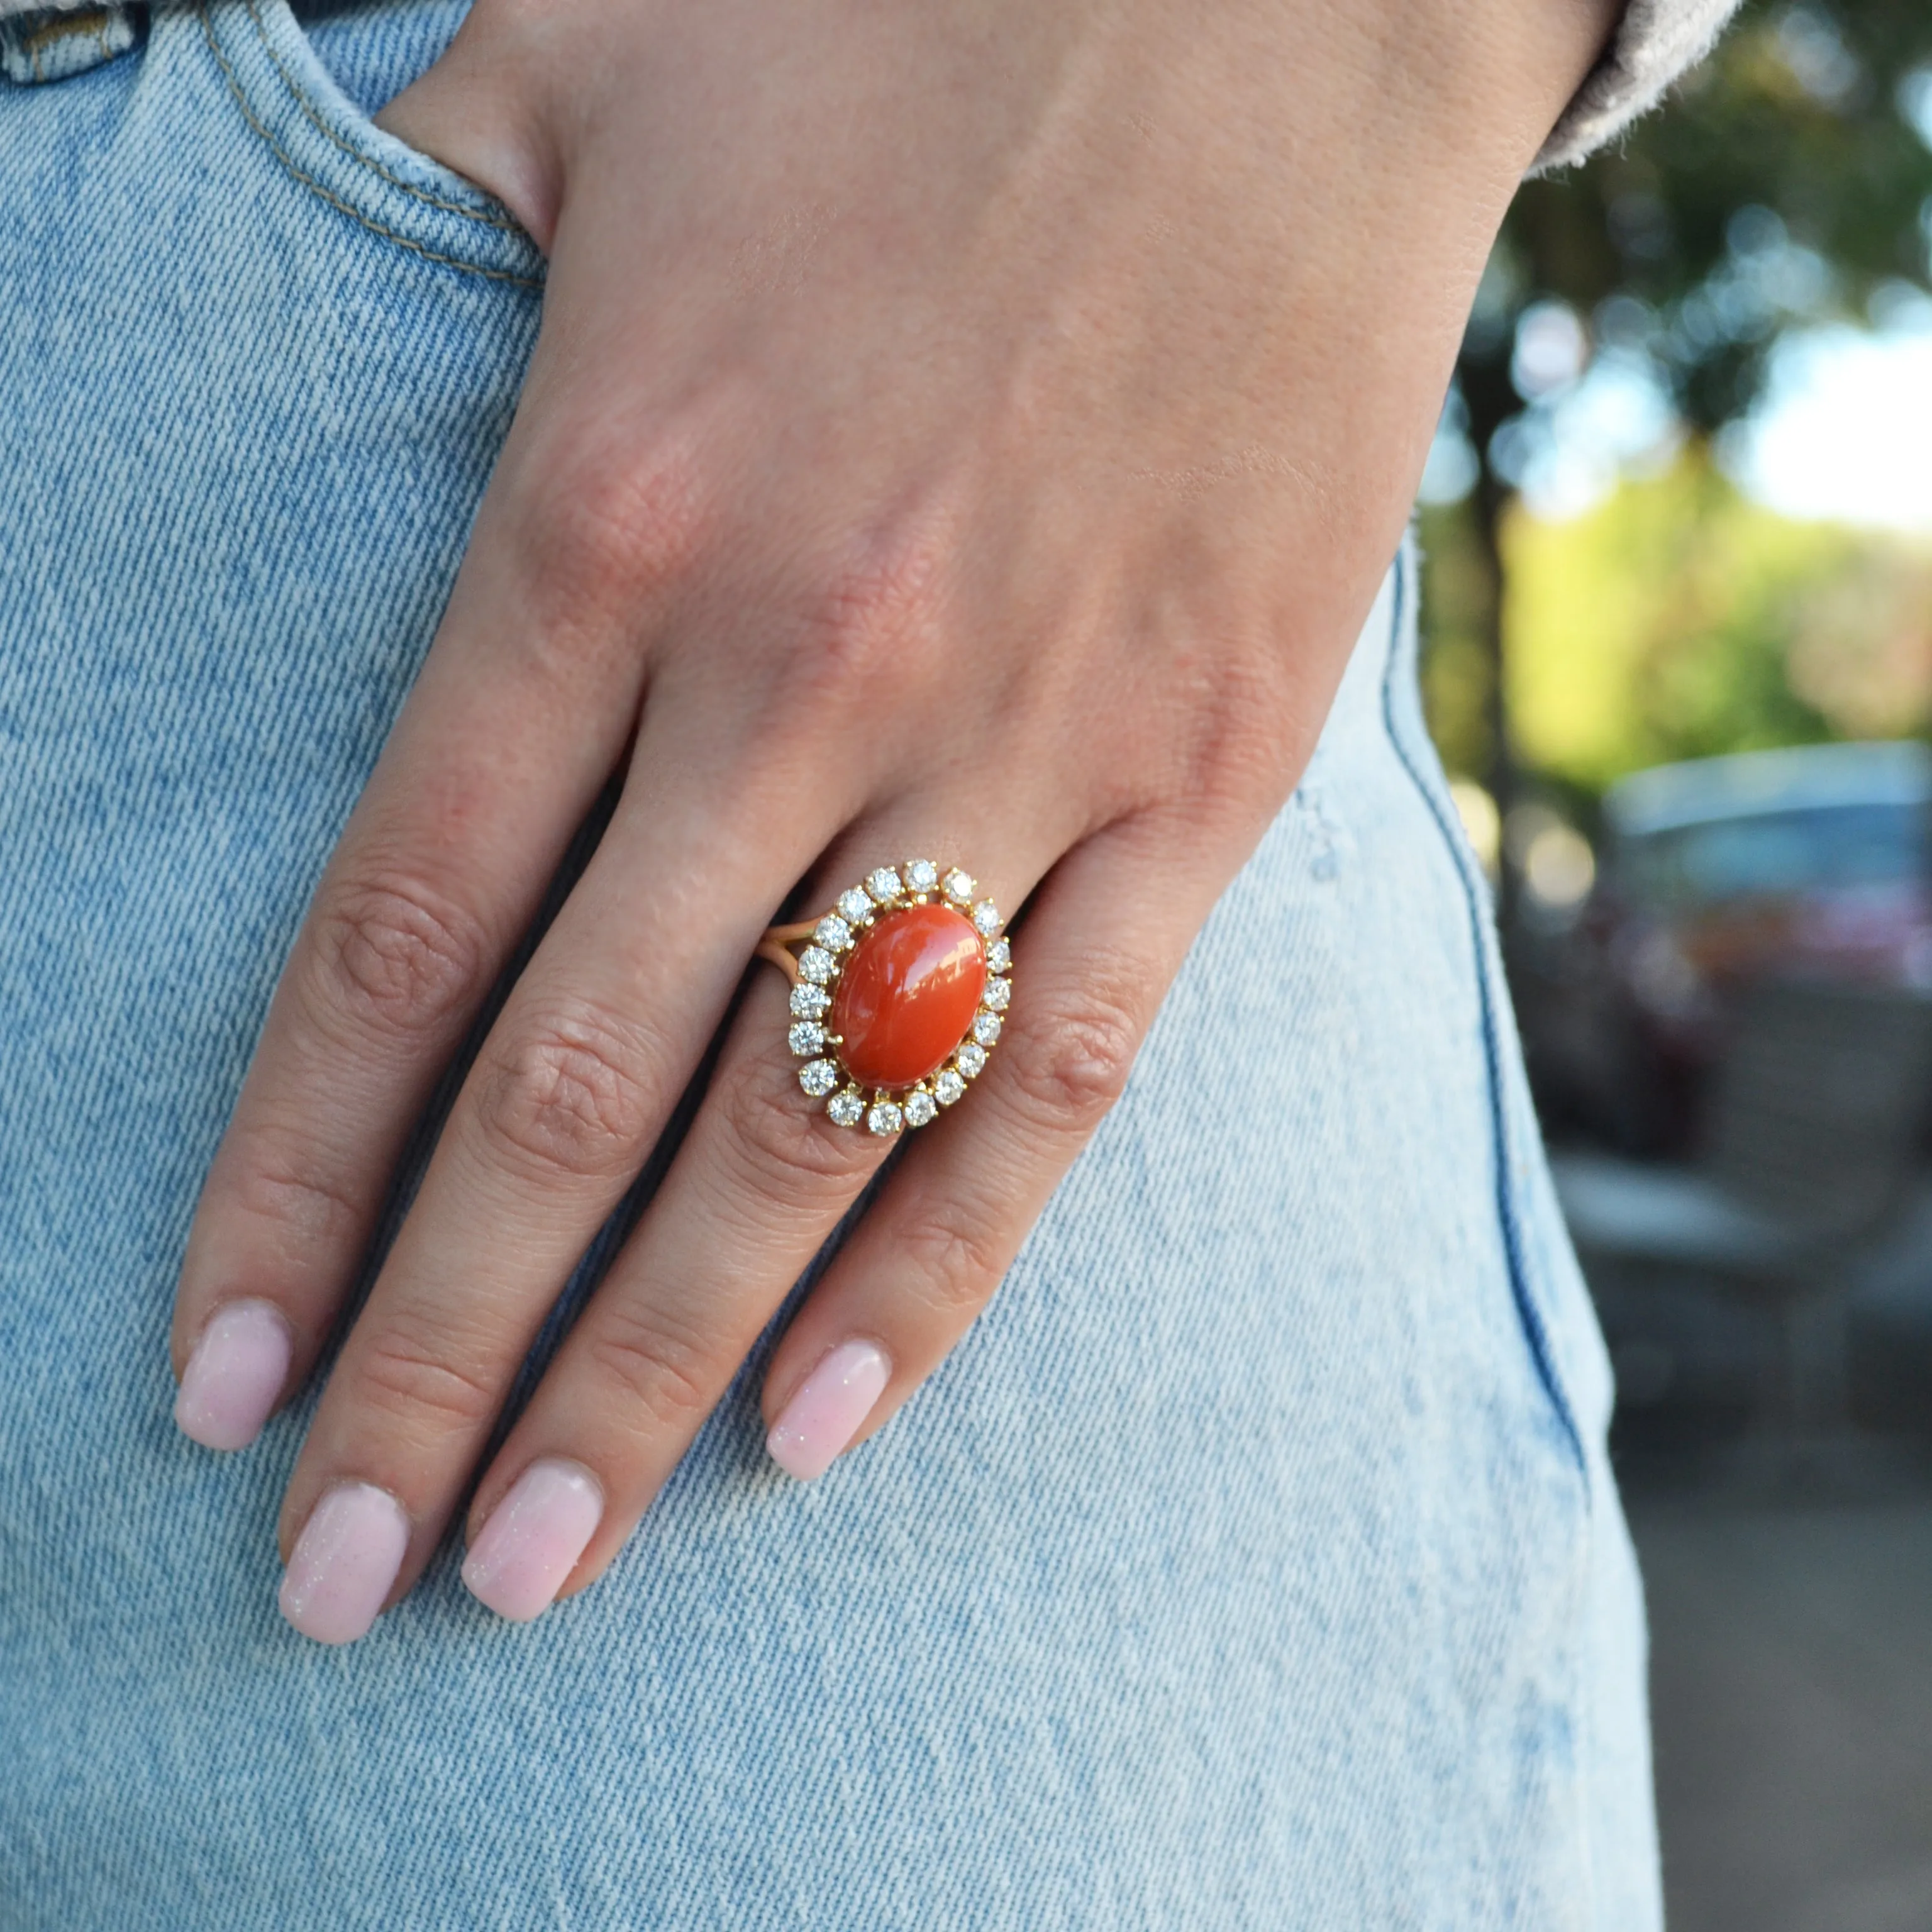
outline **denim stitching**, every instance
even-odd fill
[[[400,191],[440,210],[521,238],[526,232],[512,216],[498,216],[440,197],[402,178],[350,142],[325,122],[305,88],[286,65],[271,40],[256,0],[246,0],[248,12],[266,54],[304,117],[329,141],[352,160]]]
[[[542,280],[468,261],[437,250],[379,222],[345,202],[299,167],[254,114],[215,33],[208,0],[200,0],[198,8],[204,37],[237,106],[248,124],[289,175],[333,208],[370,231],[427,260],[482,278],[538,290],[544,286]]]
[[[1511,1176],[1514,1170],[1501,1036],[1492,982],[1493,964],[1483,911],[1482,889],[1470,871],[1470,861],[1443,805],[1407,744],[1396,714],[1395,683],[1398,662],[1406,655],[1403,639],[1415,564],[1407,543],[1398,557],[1396,606],[1392,615],[1393,643],[1384,669],[1382,690],[1384,724],[1398,757],[1441,833],[1462,888],[1474,946],[1481,1029],[1491,1106],[1498,1206],[1514,1301],[1537,1370],[1588,1492],[1588,1461],[1580,1431],[1556,1366],[1549,1332],[1530,1289],[1521,1219]]]

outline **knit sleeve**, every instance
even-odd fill
[[[1600,59],[1572,98],[1538,157],[1534,172],[1576,162],[1608,142],[1640,116],[1658,104],[1670,83],[1708,52],[1739,0],[1627,0],[1621,22]]]

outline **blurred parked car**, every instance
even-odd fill
[[[1695,1144],[1732,998],[1744,985],[1766,976],[1932,988],[1932,750],[1916,742],[1822,746],[1731,756],[1652,769],[1621,782],[1606,796],[1593,884],[1568,906],[1535,890],[1538,840],[1568,852],[1580,835],[1534,830],[1508,938],[1510,962],[1539,1102],[1556,1130],[1577,1127],[1633,1153],[1682,1156]]]

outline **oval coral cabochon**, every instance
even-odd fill
[[[840,1036],[839,1057],[854,1080],[875,1089],[909,1087],[937,1070],[964,1036],[982,998],[986,974],[985,944],[967,916],[943,904],[912,906],[884,916],[859,939],[839,977],[832,1009],[832,1030]]]

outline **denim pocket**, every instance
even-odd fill
[[[507,284],[540,289],[545,271],[542,254],[507,208],[452,170],[386,133],[349,98],[326,68],[284,0],[196,0],[194,15],[206,51],[241,117],[286,172],[321,202],[400,249],[448,268]]]

